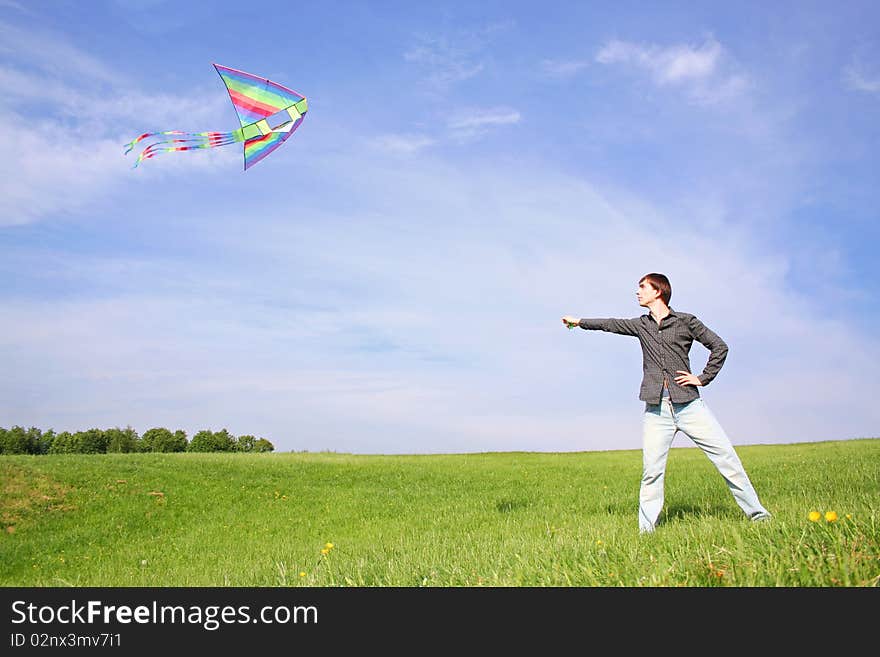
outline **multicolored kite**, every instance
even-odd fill
[[[307,99],[302,95],[272,81],[241,71],[213,64],[225,84],[241,124],[240,128],[232,132],[197,132],[168,131],[143,134],[128,144],[126,154],[137,144],[146,139],[160,139],[143,149],[134,165],[163,153],[219,147],[234,143],[243,142],[244,166],[245,171],[264,158],[286,141],[301,124],[308,108]]]

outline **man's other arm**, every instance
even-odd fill
[[[726,359],[729,350],[727,344],[715,333],[708,328],[696,317],[692,317],[689,324],[690,331],[694,339],[698,341],[710,350],[710,355],[703,371],[698,377],[701,383],[705,386],[715,378],[721,369]]]

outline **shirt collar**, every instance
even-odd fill
[[[669,314],[660,322],[669,320],[671,318],[677,318],[680,316],[669,306]],[[648,311],[644,316],[651,321],[656,323],[650,311]]]

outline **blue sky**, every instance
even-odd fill
[[[267,437],[281,450],[405,453],[629,449],[641,446],[640,349],[630,337],[563,329],[561,315],[637,317],[636,283],[649,270],[671,276],[674,308],[694,313],[728,342],[731,353],[718,379],[701,391],[736,445],[876,437],[880,418],[872,363],[880,360],[875,272],[880,180],[880,10],[875,3],[655,3],[482,3],[336,2],[242,8],[242,3],[124,0],[83,2],[0,0],[0,144],[0,323],[0,424],[71,430],[114,426],[227,429]],[[159,157],[133,170],[122,144],[148,130],[233,130],[238,122],[213,62],[269,77],[308,96],[310,110],[300,130],[281,148],[245,174],[239,146]],[[695,344],[690,361],[699,373],[708,353]]]

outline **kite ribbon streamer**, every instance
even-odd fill
[[[130,152],[136,144],[146,140],[158,139],[142,150],[132,168],[136,167],[143,161],[164,153],[195,150],[224,146],[243,139],[235,133],[239,131],[229,133],[209,132],[192,133],[180,131],[165,131],[153,133],[145,133],[128,144],[125,153]],[[168,140],[163,137],[174,137]]]

